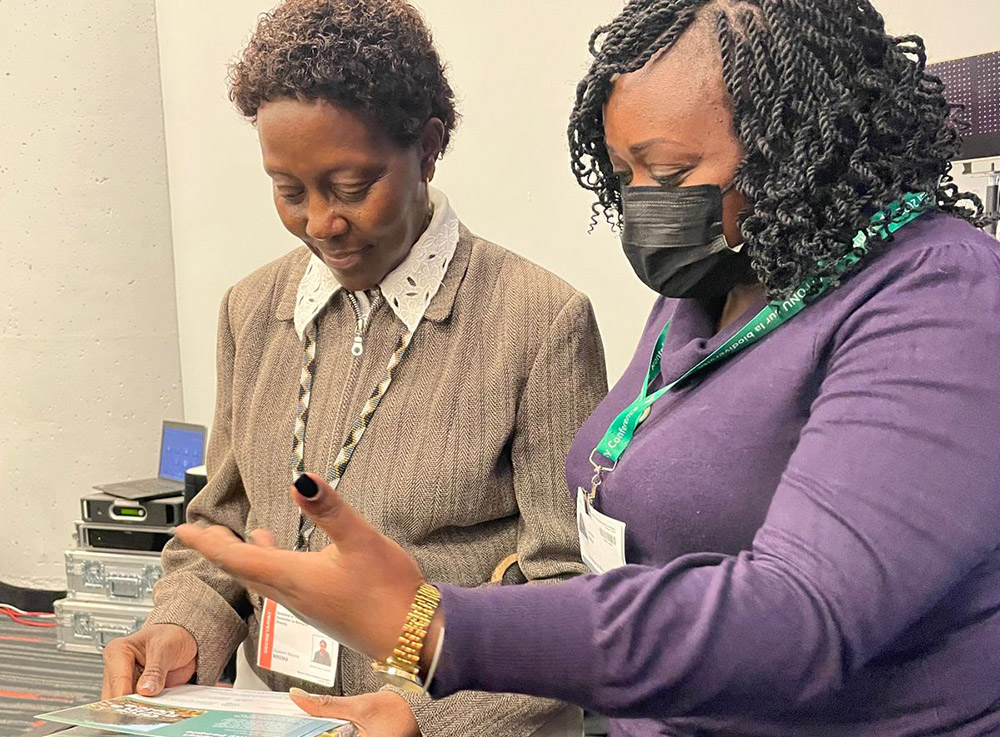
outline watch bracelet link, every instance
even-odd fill
[[[392,654],[387,660],[375,665],[392,667],[410,675],[415,679],[419,679],[420,663],[420,656],[424,646],[430,623],[440,604],[441,596],[439,590],[424,582],[418,589],[407,615],[402,632]]]

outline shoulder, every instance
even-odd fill
[[[475,235],[462,226],[460,239],[468,243],[470,250],[469,262],[463,289],[472,297],[479,299],[486,297],[490,303],[502,302],[506,310],[518,314],[528,311],[551,322],[564,309],[590,309],[590,303],[586,296],[563,279],[528,259],[492,242]]]
[[[309,259],[310,254],[306,248],[300,247],[257,269],[239,281],[230,288],[224,306],[228,311],[231,323],[235,325],[241,324],[255,317],[289,317],[294,308],[295,293]]]
[[[859,310],[863,313],[877,311],[888,319],[896,308],[904,312],[925,307],[930,303],[951,302],[951,309],[961,303],[956,301],[975,297],[992,301],[1000,298],[1000,242],[962,220],[942,213],[926,215],[898,231],[890,242],[820,301],[828,318],[840,322]]]
[[[865,275],[860,281],[868,282],[868,286],[888,287],[899,282],[923,283],[929,280],[943,284],[969,280],[1000,287],[1000,242],[963,220],[943,213],[934,213],[926,215],[897,232],[888,247],[861,270],[858,276]]]
[[[491,360],[502,363],[523,387],[533,375],[538,382],[566,382],[595,400],[607,391],[604,352],[592,305],[584,294],[556,275],[520,255],[471,233],[462,225],[457,259],[463,252],[468,260],[456,305],[459,320],[478,334],[488,333],[493,336]]]
[[[817,317],[828,323],[836,345],[850,344],[852,336],[874,334],[911,339],[919,335],[939,342],[935,350],[948,350],[949,341],[964,340],[974,332],[979,340],[1000,338],[1000,321],[995,317],[1000,311],[1000,242],[962,220],[945,214],[938,213],[925,216],[900,230],[889,245],[819,303],[829,302],[829,308],[816,313]]]

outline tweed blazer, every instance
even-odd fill
[[[463,225],[453,260],[338,488],[339,492],[381,532],[396,540],[417,560],[428,580],[473,587],[486,584],[499,561],[517,552],[522,580],[534,581],[566,578],[586,571],[579,557],[573,499],[565,483],[565,458],[574,434],[607,391],[603,348],[588,298],[539,266],[473,235]],[[224,525],[243,533],[260,527],[272,530],[280,547],[294,547],[300,515],[289,496],[292,440],[303,347],[293,327],[294,299],[310,253],[301,247],[243,279],[226,293],[218,322],[217,405],[208,452],[208,484],[190,505],[188,518]],[[369,319],[363,356],[351,355],[356,318],[341,290],[318,317],[317,360],[305,446],[306,470],[324,474],[383,372],[404,326],[383,299]],[[262,599],[173,540],[163,552],[164,577],[155,588],[155,607],[146,624],[173,623],[185,627],[198,642],[198,682],[212,685],[237,646],[246,639],[249,653],[255,652]],[[436,702],[423,696],[407,697],[425,736],[481,735],[485,727],[504,735],[529,735],[561,707],[555,703],[519,696],[469,693]],[[350,696],[380,688],[367,660],[357,653],[342,648],[337,686],[326,691]],[[276,691],[298,686],[317,693],[325,689],[254,667],[255,673]],[[317,550],[330,541],[317,529],[310,546]]]

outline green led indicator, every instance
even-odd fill
[[[123,508],[119,510],[119,514],[130,516],[141,516],[141,510],[134,508]]]

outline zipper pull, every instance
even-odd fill
[[[355,314],[356,320],[356,332],[351,349],[352,356],[359,357],[364,353],[363,339],[363,335],[365,327],[365,319],[362,314],[360,305],[356,297],[352,293],[347,292],[346,296]]]

